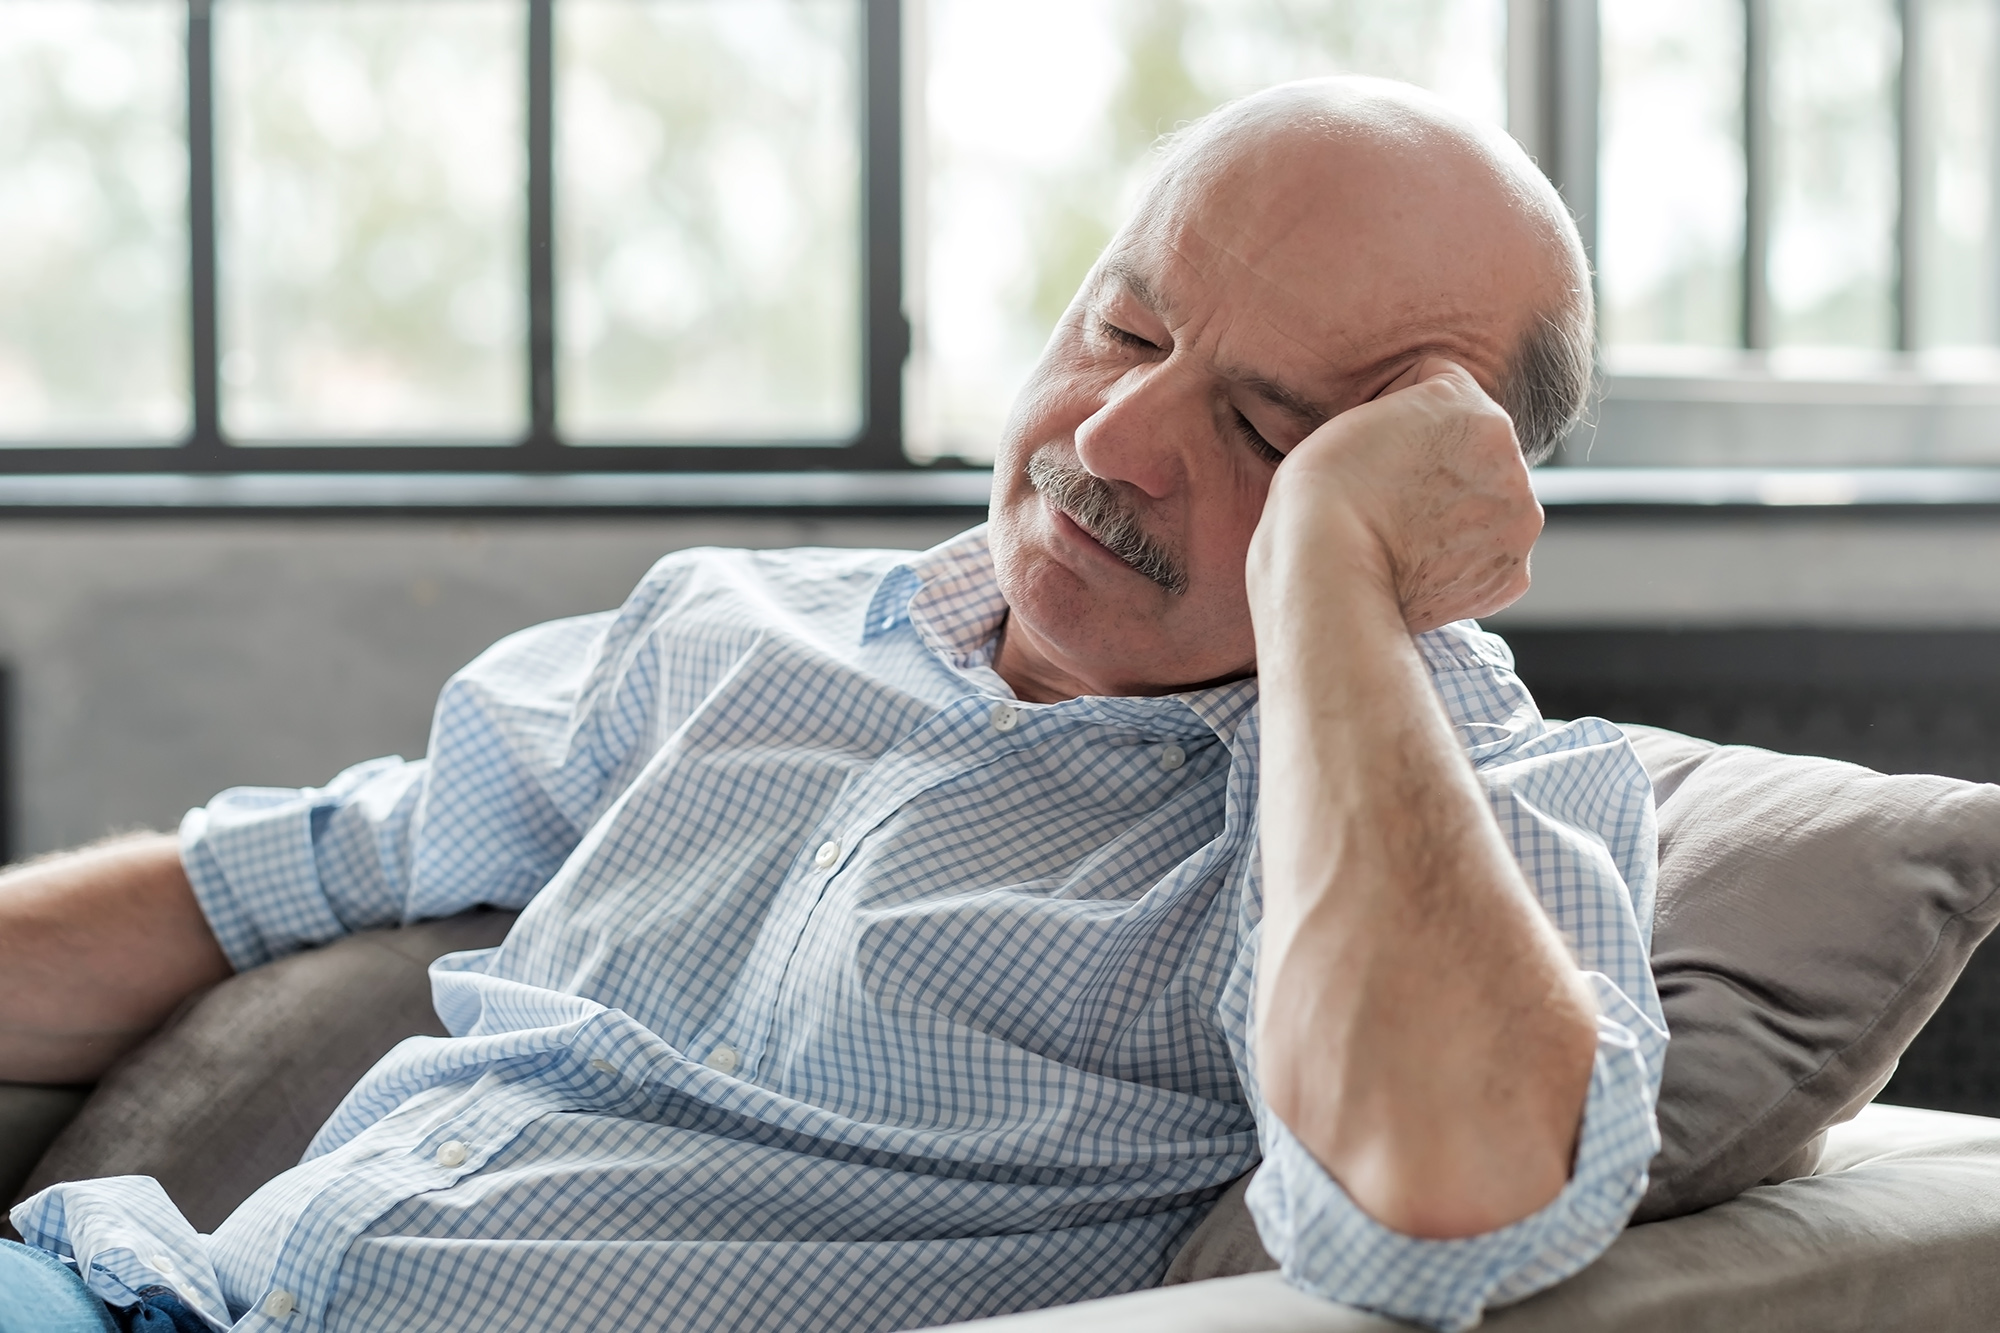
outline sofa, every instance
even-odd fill
[[[1496,1333],[1688,1333],[1701,1330],[1812,1333],[1852,1330],[1958,1333],[2000,1326],[2000,1119],[1872,1104],[1853,1121],[1830,1130],[1821,1160],[1811,1175],[1751,1190],[1731,1201],[1680,1218],[1631,1226],[1600,1260],[1572,1279],[1514,1306],[1491,1312],[1481,1327]],[[1302,1294],[1273,1272],[1209,1280],[955,1326],[971,1333],[1366,1333],[1406,1326]]]
[[[1651,958],[1672,1032],[1659,1110],[1663,1143],[1634,1223],[1599,1261],[1559,1286],[1487,1317],[1488,1327],[1549,1333],[1587,1330],[1904,1328],[1955,1331],[2000,1326],[2000,1119],[1871,1103],[2000,915],[2000,787],[1936,777],[1888,776],[1850,765],[1628,727],[1655,784],[1662,854]],[[194,999],[91,1090],[0,1086],[0,1191],[12,1200],[58,1180],[131,1173],[154,1175],[198,1229],[210,1230],[256,1187],[292,1163],[354,1079],[403,1037],[444,1032],[430,1006],[426,967],[439,954],[498,943],[512,914],[485,912],[358,935],[241,975]],[[1194,1221],[1152,1290],[960,1326],[1009,1333],[1128,1329],[1150,1333],[1337,1333],[1396,1325],[1298,1292],[1273,1270],[1243,1203],[1240,1180]]]

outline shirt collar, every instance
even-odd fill
[[[865,643],[908,622],[921,641],[944,661],[962,673],[990,672],[997,636],[1009,608],[997,583],[990,551],[988,525],[981,524],[893,568],[884,576],[869,604],[861,638]],[[1079,710],[1103,715],[1108,721],[1137,722],[1142,718],[1157,728],[1163,717],[1181,713],[1191,724],[1231,742],[1258,700],[1255,677],[1166,696],[1105,697],[1071,701]]]
[[[1008,609],[994,573],[985,523],[917,555],[891,570],[882,581],[870,603],[863,635],[864,643],[907,621],[927,647],[960,671],[990,665],[996,638]]]

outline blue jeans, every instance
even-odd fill
[[[110,1307],[92,1293],[74,1271],[50,1253],[0,1239],[0,1333],[208,1333],[209,1326],[164,1288],[150,1288],[140,1293],[140,1303],[131,1307]]]

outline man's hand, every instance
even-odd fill
[[[1542,526],[1542,514],[1509,419],[1463,368],[1441,357],[1426,357],[1371,401],[1334,417],[1295,448],[1278,471],[1250,554],[1251,589],[1284,553],[1339,564],[1348,574],[1391,591],[1412,634],[1496,611],[1516,601],[1529,587],[1528,557]]]
[[[1259,1079],[1268,1106],[1366,1213],[1393,1230],[1434,1239],[1476,1235],[1521,1219],[1551,1201],[1568,1180],[1597,1046],[1592,996],[1507,845],[1413,641],[1412,633],[1507,605],[1527,587],[1527,555],[1541,521],[1509,422],[1460,368],[1434,358],[1413,369],[1407,384],[1333,420],[1299,445],[1279,468],[1245,570],[1257,643],[1263,738],[1259,815],[1264,891],[1256,1002]]]
[[[193,895],[173,836],[153,834],[123,838],[0,872],[0,1081],[60,1083],[89,1082],[158,1027],[184,998],[228,976],[231,970]]]

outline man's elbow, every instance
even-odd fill
[[[1542,1054],[1499,1083],[1460,1085],[1450,1078],[1409,1081],[1392,1093],[1382,1085],[1390,1080],[1354,1079],[1359,1097],[1332,1097],[1299,1081],[1278,1078],[1267,1090],[1270,1106],[1362,1211],[1386,1228],[1417,1239],[1450,1240],[1486,1234],[1533,1215],[1554,1201],[1571,1179],[1596,1055],[1594,1023],[1546,1033]]]
[[[1464,1151],[1414,1145],[1384,1145],[1375,1152],[1357,1155],[1337,1177],[1356,1205],[1385,1228],[1419,1240],[1456,1240],[1491,1233],[1540,1211],[1558,1196],[1569,1180],[1569,1145],[1516,1143],[1509,1152],[1498,1153],[1483,1143]]]

